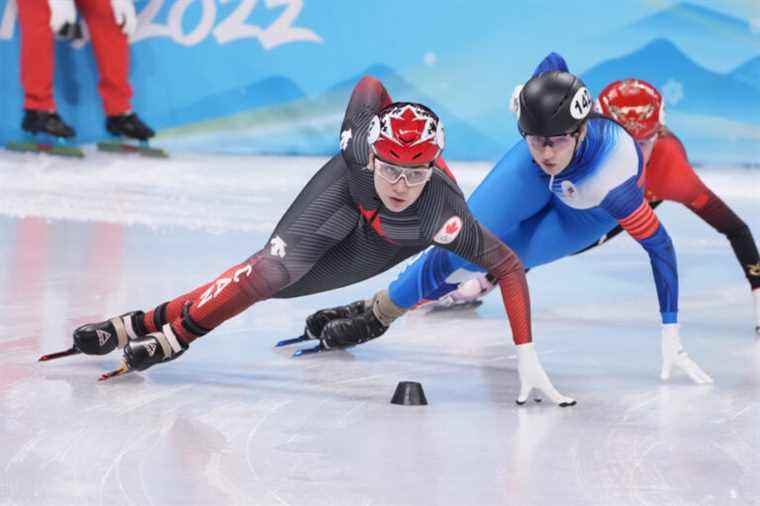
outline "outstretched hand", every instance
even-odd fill
[[[662,331],[662,360],[661,379],[668,380],[671,376],[672,371],[674,367],[683,371],[697,384],[706,384],[713,383],[713,379],[692,359],[688,355],[681,345],[678,324],[663,324]]]
[[[541,391],[555,403],[561,407],[565,407],[575,405],[576,401],[572,398],[563,395],[556,390],[540,363],[532,343],[517,345],[518,367],[518,371],[520,379],[520,392],[517,401],[518,406],[524,404],[528,399],[531,392],[534,388]]]

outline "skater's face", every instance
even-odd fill
[[[636,142],[640,149],[642,153],[643,157],[644,165],[647,165],[652,153],[655,144],[658,137],[658,133],[656,133],[649,138],[641,139],[637,139]]]
[[[383,161],[371,154],[369,163],[373,170],[374,176],[374,184],[376,192],[387,209],[393,212],[401,212],[414,203],[421,194],[432,173],[432,169],[429,165],[419,166],[404,166],[392,164]]]
[[[570,163],[575,153],[576,146],[580,144],[585,138],[586,132],[586,125],[584,124],[579,131],[571,134],[549,137],[526,135],[526,141],[533,158],[543,171],[549,175],[556,176],[566,168]]]

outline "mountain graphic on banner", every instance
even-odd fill
[[[479,159],[497,156],[503,148],[499,143],[458,118],[447,109],[418,90],[389,67],[381,65],[374,65],[357,75],[337,83],[315,97],[303,97],[270,106],[258,107],[215,119],[204,120],[162,131],[161,141],[178,148],[198,150],[227,151],[242,153],[332,155],[338,151],[339,130],[351,92],[358,81],[365,75],[373,76],[381,81],[395,100],[416,101],[426,104],[439,114],[444,121],[447,137],[446,156],[450,159]]]
[[[272,76],[248,85],[204,97],[188,106],[178,110],[172,115],[176,123],[165,127],[223,117],[243,111],[292,101],[305,97],[304,92],[289,78],[281,76]],[[156,125],[162,128],[164,125]]]
[[[696,57],[701,65],[722,72],[728,72],[737,65],[760,53],[760,32],[747,21],[704,7],[688,3],[679,3],[643,18],[621,29],[602,37],[601,42],[618,50],[642,45],[653,39],[666,38]]]
[[[746,62],[735,69],[730,75],[734,79],[754,87],[760,90],[760,55]]]
[[[751,74],[758,71],[757,59],[747,63],[732,73],[728,74],[715,73],[697,64],[669,41],[664,39],[657,39],[636,51],[622,57],[605,61],[584,72],[581,77],[595,95],[609,82],[628,77],[636,77],[646,80],[662,90],[669,111],[720,117],[731,120],[748,123],[760,123],[760,87],[748,84]]]

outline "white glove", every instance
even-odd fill
[[[760,336],[760,288],[756,288],[758,289],[753,290],[754,305],[755,311],[755,332]]]
[[[688,355],[683,348],[680,341],[678,324],[662,324],[662,361],[661,379],[666,380],[670,378],[672,370],[674,366],[682,370],[695,382],[699,384],[713,383],[713,379],[697,364]]]
[[[77,11],[73,0],[48,0],[51,13],[49,24],[54,34],[59,35],[67,24],[73,25],[76,23]]]
[[[527,400],[533,388],[540,390],[546,394],[552,401],[562,407],[575,405],[576,401],[559,393],[555,388],[551,382],[539,361],[532,342],[516,345],[518,361],[518,371],[520,379],[520,393],[516,402],[520,405],[524,404]]]
[[[133,0],[111,0],[111,4],[116,24],[120,26],[123,32],[127,37],[131,37],[135,32],[137,25],[137,18]]]

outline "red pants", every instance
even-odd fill
[[[109,0],[75,0],[79,12],[83,15],[90,33],[100,76],[98,87],[107,116],[125,113],[131,109],[130,102],[132,91],[128,81],[129,51],[127,38],[115,21]],[[54,47],[54,36],[49,25],[50,15],[48,0],[18,0],[18,9],[21,31],[21,79],[25,94],[24,108],[51,111],[57,110],[53,95]]]

